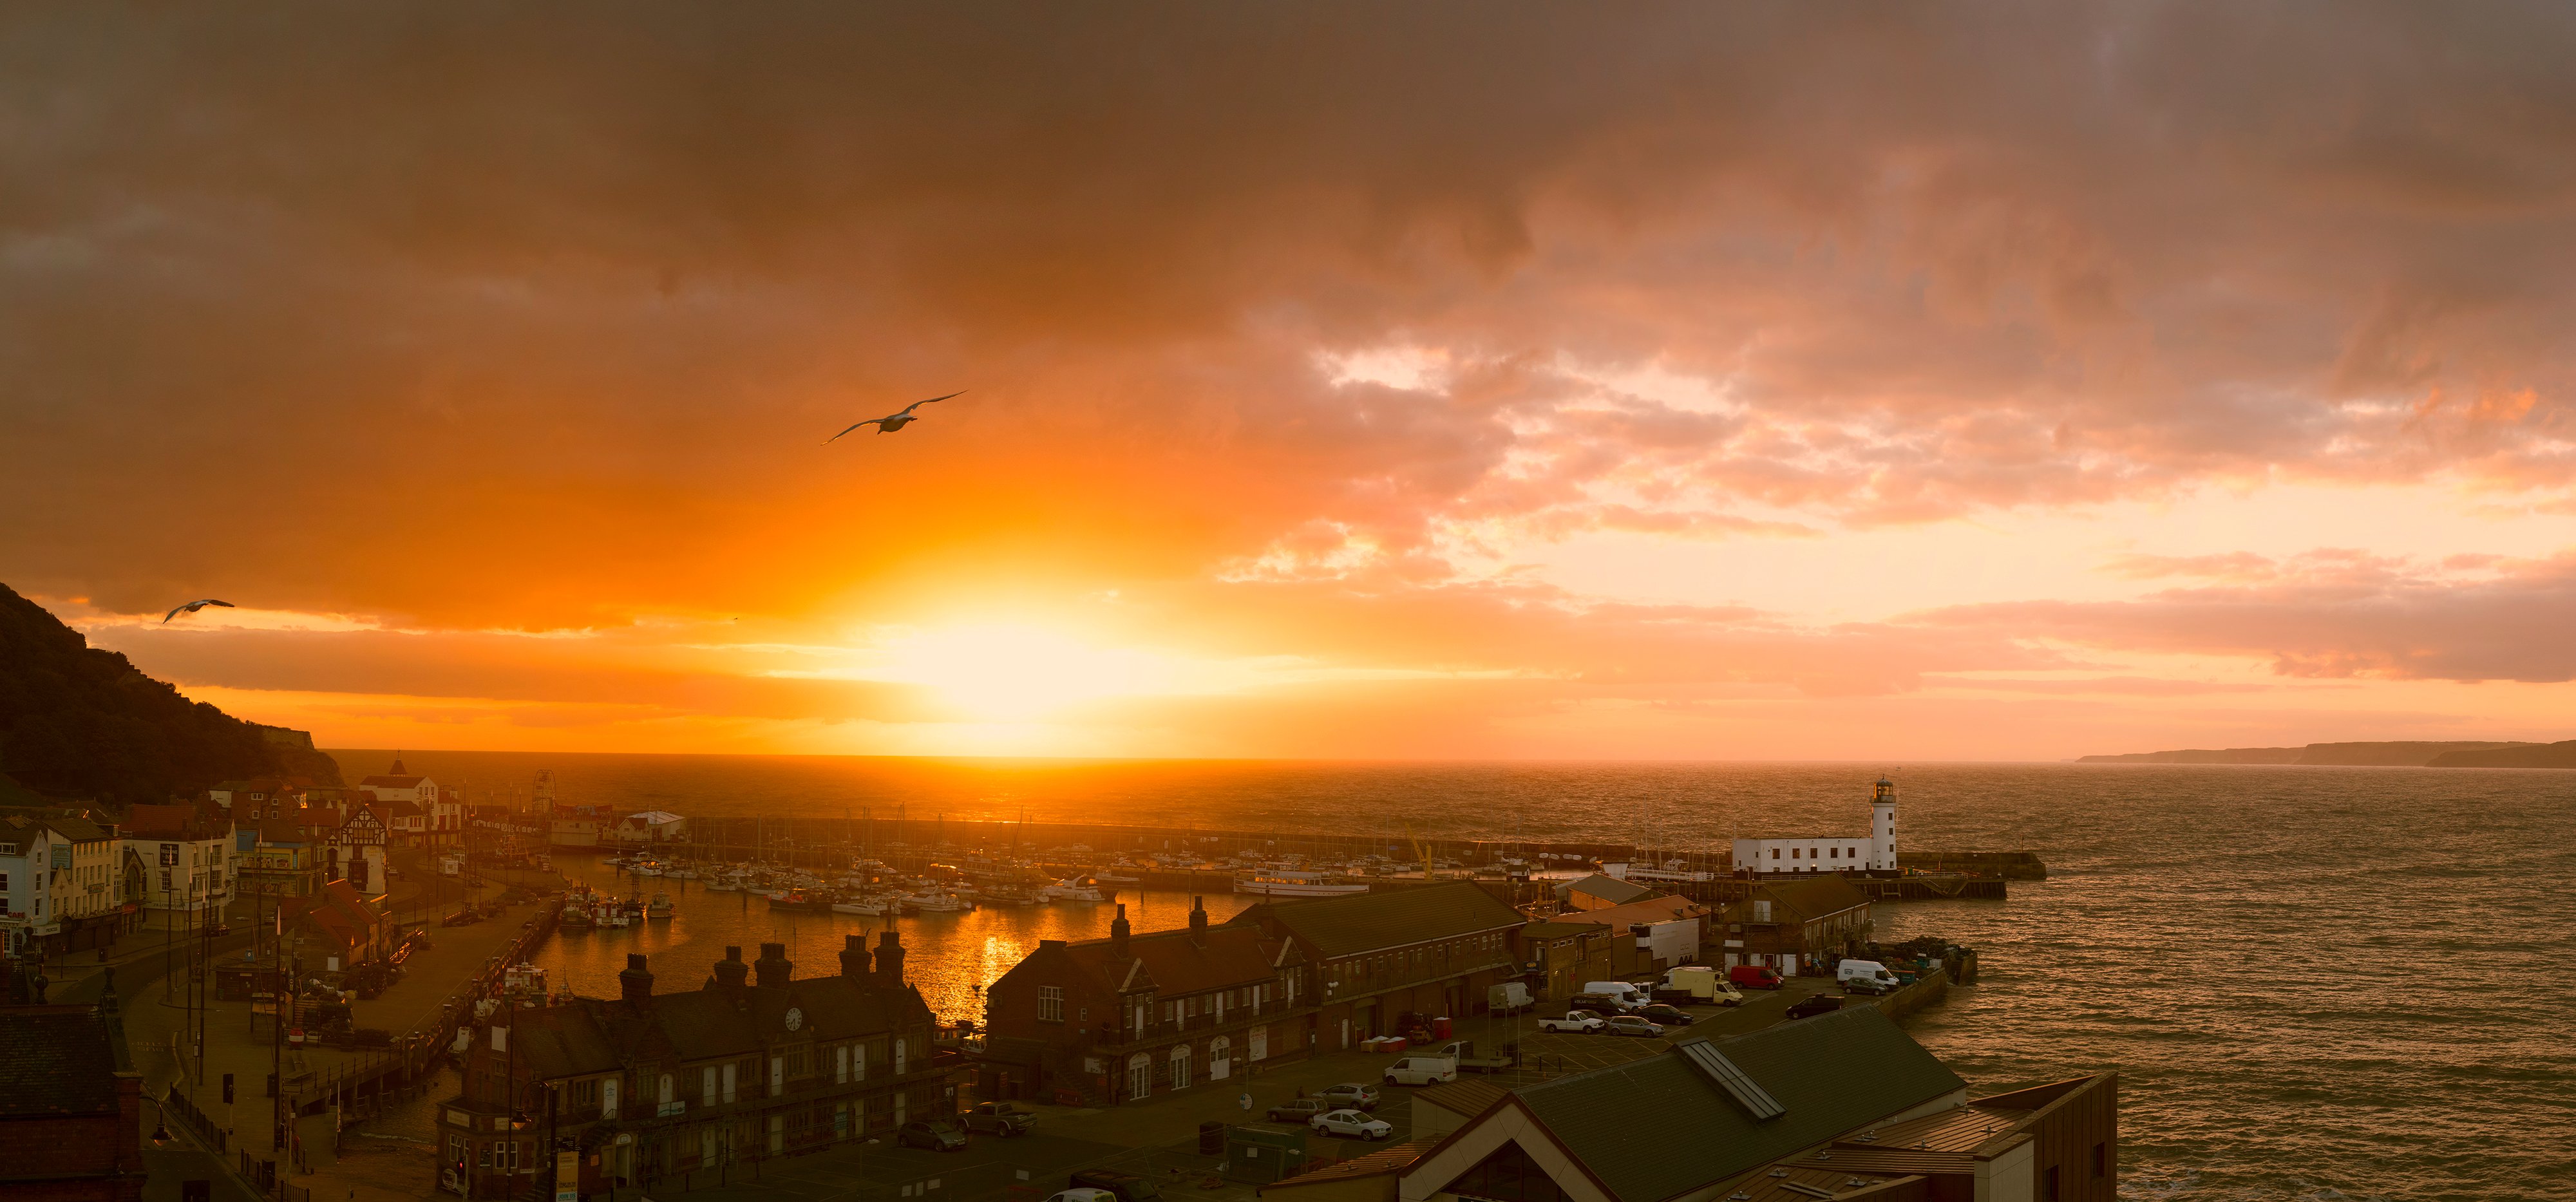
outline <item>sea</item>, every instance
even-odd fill
[[[1935,935],[1979,949],[1980,982],[1907,1019],[1908,1030],[1983,1093],[2106,1070],[2121,1075],[2122,1198],[2178,1200],[2576,1198],[2576,772],[2280,766],[2012,764],[1508,764],[1039,761],[404,752],[409,767],[482,798],[525,797],[537,769],[552,770],[560,799],[707,815],[836,816],[1122,822],[1237,830],[1327,829],[1430,838],[1607,838],[1681,852],[1715,850],[1737,835],[1865,832],[1870,782],[1886,772],[1899,782],[1902,847],[2036,851],[2049,865],[2048,881],[2012,883],[2010,900],[1884,903],[1875,916],[1882,939]],[[660,990],[698,986],[725,945],[784,941],[800,975],[832,972],[846,935],[876,936],[878,919],[769,914],[759,902],[684,886],[677,920],[640,931],[558,937],[546,963],[583,993],[613,996],[626,952],[647,952]],[[910,973],[940,1013],[981,1019],[980,991],[1041,939],[1105,935],[1107,907],[1042,907],[900,920]],[[1139,930],[1181,924],[1190,897],[1153,892],[1127,899]],[[351,775],[383,771],[393,752],[333,752]],[[1211,890],[1205,904],[1219,922],[1245,900]]]

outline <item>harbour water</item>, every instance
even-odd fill
[[[2576,1198],[2576,988],[2571,985],[2576,773],[2360,768],[1936,764],[1902,768],[1904,842],[1918,848],[2028,848],[2047,859],[2051,880],[2017,884],[2009,901],[1909,903],[1880,908],[1881,936],[1938,933],[1981,949],[1982,982],[1908,1021],[1913,1033],[1982,1090],[2107,1068],[2123,1074],[2124,1196],[2143,1199]],[[521,790],[538,767],[554,768],[563,798],[698,813],[842,815],[984,817],[1084,818],[1261,829],[1306,825],[1438,837],[1618,838],[1683,849],[1752,833],[1861,830],[1873,765],[1578,765],[1002,764],[784,758],[407,753],[411,766],[451,784]],[[611,993],[626,950],[651,952],[662,989],[696,986],[725,943],[788,942],[800,973],[831,971],[844,932],[875,929],[856,917],[768,915],[762,901],[690,888],[669,928],[563,937],[547,954],[584,992]],[[1105,934],[1108,908],[1046,908],[900,920],[915,977],[943,1013],[975,1015],[975,992],[1039,938]],[[1185,894],[1135,897],[1140,930],[1181,923]],[[378,771],[387,752],[337,753],[350,769]],[[1244,899],[1209,894],[1219,921]]]

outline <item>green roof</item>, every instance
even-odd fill
[[[1472,882],[1448,883],[1278,903],[1249,909],[1234,922],[1258,923],[1265,917],[1328,959],[1500,929],[1517,928],[1526,921],[1517,911]]]
[[[1622,1202],[1657,1202],[1710,1186],[1804,1148],[1965,1087],[1965,1082],[1904,1033],[1875,1006],[1861,1006],[1728,1038],[1686,1041],[1664,1055],[1522,1087],[1514,1092],[1549,1131]],[[1680,1049],[1703,1043],[1730,1061],[1786,1111],[1761,1121]]]

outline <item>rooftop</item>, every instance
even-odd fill
[[[48,1005],[0,1008],[0,1117],[13,1119],[115,1114],[121,1109],[116,1073],[132,1070],[110,1018],[94,1005]]]
[[[1307,1185],[1394,1173],[1410,1167],[1432,1148],[1438,1141],[1420,1140],[1395,1145],[1368,1154],[1329,1164],[1281,1180],[1262,1189]]]
[[[1322,898],[1271,902],[1247,908],[1226,925],[1245,926],[1272,922],[1327,957],[1339,957],[1480,933],[1524,926],[1524,916],[1471,881],[1439,884]]]

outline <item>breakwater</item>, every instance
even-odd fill
[[[1055,872],[1091,872],[1124,860],[1120,873],[1144,887],[1180,891],[1225,891],[1231,874],[1199,865],[1235,856],[1294,857],[1319,864],[1376,858],[1416,863],[1430,861],[1452,863],[1451,875],[1509,876],[1515,871],[1566,871],[1613,863],[1647,869],[1635,878],[1681,893],[1688,884],[1722,884],[1734,873],[1730,848],[1722,846],[1654,847],[1631,842],[1553,839],[1451,839],[1313,830],[1263,831],[1190,827],[897,817],[781,817],[691,816],[685,841],[658,850],[692,858],[730,861],[761,860],[827,869],[867,856],[911,872],[977,855],[1035,861]],[[1900,865],[1911,872],[1968,879],[1963,883],[1939,887],[1904,884],[1915,876],[1879,881],[1872,894],[1892,901],[1939,897],[2001,898],[2001,881],[2046,879],[2046,864],[2032,851],[1936,851],[1899,854]],[[1386,877],[1389,887],[1423,883],[1418,873]]]

